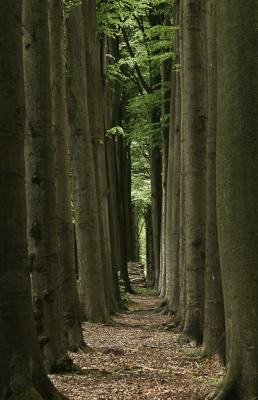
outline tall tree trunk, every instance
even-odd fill
[[[205,78],[205,64],[203,40],[204,9],[202,0],[191,1],[183,0],[183,56],[182,69],[183,73],[182,88],[184,99],[182,112],[184,128],[185,200],[185,216],[186,238],[185,254],[186,260],[186,317],[184,329],[181,335],[181,340],[188,340],[198,345],[202,342],[204,314],[204,286],[205,252],[205,160],[206,138],[207,112]]]
[[[48,2],[39,0],[33,1],[27,0],[23,6],[23,20],[24,66],[26,107],[25,150],[26,182],[27,206],[28,242],[30,265],[32,273],[33,301],[35,319],[40,345],[43,351],[45,365],[48,371],[57,371],[60,357],[66,352],[66,343],[62,326],[60,288],[58,284],[58,250],[56,216],[55,181],[54,170],[54,145],[52,133],[52,114],[50,76],[50,66],[48,22]]]
[[[77,6],[71,10],[69,17],[66,21],[67,53],[67,73],[68,107],[70,130],[70,143],[73,189],[73,193],[75,213],[75,221],[77,244],[77,251],[79,275],[79,293],[82,310],[83,318],[92,322],[104,322],[108,320],[106,309],[102,265],[102,259],[99,220],[98,200],[97,198],[91,132],[89,122],[87,99],[86,67],[85,62],[83,22],[81,10],[81,6]]]
[[[186,249],[185,214],[185,164],[184,160],[185,146],[184,121],[183,109],[184,103],[184,93],[182,89],[184,73],[184,70],[181,66],[180,73],[180,81],[178,85],[180,88],[180,101],[181,106],[179,106],[181,110],[180,127],[180,175],[180,183],[179,216],[179,286],[179,306],[175,315],[175,323],[179,325],[180,332],[184,327],[186,312],[186,263],[185,257]],[[179,0],[179,30],[178,37],[179,43],[180,65],[182,66],[184,62],[184,58],[183,47],[184,43],[183,30],[183,0]]]
[[[168,59],[162,63],[162,79],[163,93],[162,116],[165,126],[163,127],[162,148],[162,200],[161,223],[161,236],[160,243],[161,247],[160,252],[160,272],[159,287],[160,297],[164,297],[166,290],[166,223],[169,222],[166,217],[167,213],[167,190],[168,160],[169,138],[169,126],[166,120],[167,116],[170,111],[170,103],[171,91],[167,89],[166,85],[171,79],[171,69],[172,59]],[[165,23],[167,27],[170,22],[170,15],[169,11],[166,15]]]
[[[115,296],[115,284],[117,281],[112,269],[112,259],[109,220],[109,190],[107,180],[105,149],[104,115],[103,98],[101,70],[100,57],[100,44],[97,26],[96,5],[96,0],[89,1],[82,0],[82,8],[84,24],[85,49],[86,55],[87,94],[90,119],[90,127],[93,144],[93,149],[95,164],[95,171],[97,182],[98,198],[100,201],[100,207],[102,219],[101,223],[102,227],[102,247],[104,263],[104,275],[106,296],[106,300],[108,309],[111,313],[117,311],[117,304]]]
[[[154,279],[154,264],[153,243],[152,223],[151,218],[151,208],[150,206],[147,210],[146,215],[146,264],[147,262],[146,269],[146,278],[149,280],[153,281]]]
[[[221,360],[225,360],[225,333],[224,312],[222,286],[219,257],[218,244],[216,206],[216,128],[217,106],[217,79],[216,75],[217,71],[216,48],[216,1],[210,1],[210,5],[207,13],[208,25],[207,40],[208,38],[208,95],[209,113],[207,143],[207,184],[206,191],[207,195],[206,212],[206,254],[205,277],[205,312],[204,335],[202,350],[202,354],[209,355],[218,354]]]
[[[65,397],[58,393],[48,378],[42,362],[42,357],[35,329],[31,300],[30,280],[28,266],[26,210],[24,155],[24,126],[25,122],[23,73],[22,56],[22,1],[13,0],[7,1],[0,0],[0,7],[1,11],[0,18],[0,80],[1,84],[0,99],[0,154],[1,158],[0,175],[0,255],[1,259],[0,270],[0,342],[0,399],[23,398],[28,400],[57,399],[65,399]]]
[[[217,207],[219,249],[225,309],[226,341],[226,375],[222,386],[215,397],[216,400],[231,400],[236,399],[247,400],[258,398],[258,318],[258,281],[257,271],[258,259],[257,244],[258,210],[257,206],[258,192],[258,116],[257,112],[258,104],[258,61],[257,57],[258,43],[258,31],[257,27],[258,15],[257,5],[254,1],[240,2],[231,2],[224,0],[217,4],[217,68],[218,90],[217,105],[218,109],[217,124]]]
[[[172,273],[171,288],[171,294],[169,306],[169,310],[174,315],[178,309],[180,300],[179,277],[179,262],[180,240],[180,182],[181,160],[181,96],[180,73],[176,68],[176,65],[180,64],[179,43],[179,31],[177,30],[175,34],[173,49],[175,55],[173,77],[175,88],[174,109],[174,118],[171,122],[171,127],[173,138],[173,148],[172,159],[173,167],[171,181],[172,179],[172,194],[171,198],[172,202],[171,219],[171,262]],[[174,2],[174,8],[173,6],[174,14],[173,20],[175,26],[179,26],[179,2],[178,0]]]
[[[52,126],[55,149],[55,172],[56,194],[57,216],[58,246],[59,268],[60,268],[59,279],[61,286],[64,325],[67,344],[70,351],[75,351],[84,346],[76,278],[74,242],[74,233],[71,210],[70,179],[70,170],[68,150],[68,138],[67,115],[66,96],[65,73],[64,46],[63,39],[64,35],[63,14],[63,0],[49,0],[50,63],[51,73],[52,103]]]
[[[153,234],[153,242],[155,265],[154,264],[155,276],[155,287],[158,293],[158,288],[160,269],[160,244],[161,222],[162,191],[162,158],[161,151],[160,147],[154,144],[152,139],[151,143],[150,154],[151,182],[151,210],[152,214]],[[158,110],[154,110],[149,116],[149,121],[150,125],[155,123],[159,121]]]

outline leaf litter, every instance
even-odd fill
[[[179,343],[177,333],[171,330],[166,330],[168,317],[160,314],[155,314],[155,310],[161,301],[156,295],[150,294],[137,293],[129,296],[130,300],[127,310],[114,316],[113,320],[118,324],[110,326],[87,323],[83,324],[84,337],[85,341],[94,351],[89,353],[68,353],[74,362],[83,369],[86,375],[48,375],[58,390],[70,399],[82,400],[87,399],[95,400],[136,399],[172,399],[179,400],[189,399],[193,400],[204,399],[208,392],[212,391],[222,382],[225,369],[220,365],[219,360],[214,357],[210,359],[200,358],[199,349],[188,344]]]

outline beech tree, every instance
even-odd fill
[[[204,334],[202,346],[202,353],[209,356],[215,353],[219,354],[220,359],[224,362],[225,356],[225,334],[224,311],[220,264],[218,242],[216,206],[216,143],[217,121],[217,60],[216,37],[216,2],[210,0],[206,15],[207,21],[207,30],[206,34],[207,46],[207,68],[208,92],[208,123],[207,132],[206,173],[206,194],[207,198],[206,205],[206,246],[205,269],[205,305]]]
[[[258,138],[257,134],[258,120],[257,108],[258,104],[258,61],[257,57],[258,41],[257,23],[258,19],[258,7],[253,1],[231,3],[225,0],[217,3],[217,76],[218,80],[217,117],[217,205],[219,249],[225,309],[226,341],[226,375],[223,385],[213,397],[217,400],[241,399],[245,400],[255,399],[258,395],[258,325],[257,313],[258,301],[257,272],[258,257],[257,242],[258,211],[257,207],[258,189]]]
[[[68,347],[70,351],[76,351],[80,348],[84,348],[85,344],[83,339],[79,301],[77,288],[75,264],[74,234],[71,207],[70,180],[70,170],[68,148],[68,137],[67,114],[65,73],[64,40],[63,1],[57,0],[49,0],[49,25],[51,88],[52,92],[52,127],[55,149],[55,175],[56,197],[57,228],[58,238],[58,250],[59,266],[60,270],[58,278],[61,289],[61,294],[64,326]]]
[[[107,322],[108,318],[106,306],[104,290],[103,269],[99,219],[99,214],[95,175],[91,133],[89,121],[87,98],[87,89],[85,55],[84,36],[84,28],[81,4],[72,9],[69,16],[66,21],[67,55],[67,81],[68,107],[70,130],[70,143],[72,174],[73,194],[75,213],[75,221],[77,244],[77,251],[79,275],[79,293],[82,310],[82,319],[94,322]]]
[[[186,234],[185,238],[186,288],[186,311],[184,328],[180,339],[189,340],[197,344],[202,342],[204,314],[204,279],[205,257],[205,165],[207,108],[206,98],[205,59],[203,49],[203,29],[205,10],[203,1],[193,1],[183,0],[182,7],[183,14],[182,27],[182,38],[183,42],[182,53],[182,75],[181,88],[183,93],[182,102],[182,121],[184,156],[184,170],[185,212],[184,217]]]
[[[56,214],[55,180],[54,171],[54,143],[52,133],[52,112],[50,74],[50,59],[48,17],[48,1],[24,1],[23,8],[23,41],[24,51],[23,55],[24,65],[26,111],[25,143],[26,188],[28,235],[28,247],[32,280],[33,302],[35,320],[40,343],[44,356],[45,367],[49,371],[57,371],[63,367],[63,362],[67,355],[67,345],[64,334],[63,325],[60,288],[58,284],[59,265]]]
[[[22,1],[11,0],[7,2],[0,0],[0,86],[0,151],[1,155],[0,178],[0,219],[1,229],[0,252],[1,259],[0,272],[0,338],[1,342],[0,353],[0,398],[4,400],[15,398],[33,400],[50,399],[67,399],[62,395],[58,393],[48,378],[44,367],[35,327],[32,309],[29,271],[28,266],[27,232],[26,211],[24,152],[25,107],[22,53]]]

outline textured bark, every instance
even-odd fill
[[[175,96],[174,100],[175,102],[174,121],[171,121],[171,127],[173,134],[173,144],[174,142],[172,159],[173,163],[172,184],[172,204],[171,223],[172,237],[171,256],[172,272],[171,293],[171,297],[169,305],[169,309],[172,314],[175,314],[179,306],[180,297],[179,282],[179,261],[180,239],[180,182],[181,160],[181,136],[180,132],[181,128],[181,96],[180,73],[177,71],[173,71],[173,76],[175,87]],[[179,31],[177,31],[175,35],[173,47],[175,56],[175,64],[180,64],[179,47]],[[174,23],[177,27],[179,23],[179,1],[174,1]]]
[[[167,213],[167,190],[168,160],[169,138],[169,126],[164,126],[163,129],[162,152],[162,200],[161,223],[161,234],[160,265],[160,272],[159,287],[160,297],[164,297],[166,290],[166,223],[169,222],[166,217]],[[166,90],[166,82],[171,81],[171,69],[172,59],[168,59],[162,63],[162,73],[163,91],[164,89],[163,98],[164,102],[162,105],[162,113],[163,119],[170,111],[170,104],[171,90]],[[166,16],[165,23],[167,27],[170,22],[170,13],[168,12]]]
[[[58,250],[56,216],[55,181],[54,170],[54,145],[52,133],[52,117],[48,26],[48,1],[24,1],[23,10],[23,22],[24,66],[26,109],[25,145],[26,186],[27,204],[28,246],[32,279],[34,315],[40,344],[42,349],[46,368],[50,371],[58,370],[58,360],[66,350],[66,343],[62,326],[60,289],[58,285]]]
[[[184,128],[185,205],[185,217],[186,239],[185,251],[186,263],[186,316],[184,329],[181,335],[181,340],[187,340],[199,345],[202,341],[204,314],[204,279],[205,257],[205,159],[207,112],[205,78],[205,61],[203,45],[203,28],[205,11],[203,1],[199,0],[193,1],[183,0],[183,33],[182,89],[183,93],[182,114]]]
[[[35,328],[31,300],[30,280],[28,266],[27,235],[26,210],[24,154],[24,139],[25,107],[22,56],[22,1],[12,0],[7,2],[0,0],[0,9],[5,11],[0,14],[0,80],[1,84],[0,99],[0,155],[1,159],[0,172],[0,255],[1,259],[0,270],[0,339],[1,343],[0,350],[0,399],[5,400],[12,398],[25,398],[29,400],[56,399],[66,399],[61,394],[60,396],[48,378],[44,368],[40,349]]]
[[[109,222],[109,190],[107,182],[107,176],[105,150],[104,113],[102,83],[100,57],[100,47],[99,36],[97,28],[96,5],[96,0],[89,1],[83,0],[82,4],[82,8],[84,24],[85,49],[86,59],[87,93],[90,120],[90,127],[93,144],[93,152],[94,156],[98,198],[100,201],[102,235],[102,251],[103,259],[106,300],[107,307],[109,312],[113,312],[117,311],[117,303],[115,297],[115,285],[117,281],[113,275],[112,264],[112,259]]]
[[[208,64],[208,101],[209,113],[207,139],[207,157],[206,161],[207,169],[207,177],[206,194],[207,198],[206,209],[206,254],[205,277],[205,310],[204,335],[202,349],[202,354],[210,356],[218,353],[221,360],[225,361],[225,329],[224,316],[223,297],[219,257],[218,244],[216,206],[216,128],[217,106],[217,78],[216,74],[217,70],[216,49],[216,1],[210,1],[207,16],[207,23],[208,27],[207,32]]]
[[[179,326],[179,330],[182,330],[184,326],[186,313],[186,276],[185,253],[186,240],[185,233],[185,169],[184,156],[185,142],[183,110],[184,100],[184,92],[182,91],[184,72],[183,68],[181,67],[180,72],[180,83],[177,85],[181,87],[180,94],[181,103],[180,134],[180,192],[179,207],[180,213],[179,220],[179,293],[179,306],[175,315],[175,320],[176,324],[180,324]],[[184,62],[183,43],[184,45],[183,28],[183,1],[179,0],[179,39],[179,46],[180,62],[181,66]]]
[[[68,138],[67,115],[64,53],[63,38],[64,34],[63,15],[63,1],[57,0],[49,0],[50,63],[51,71],[52,107],[52,127],[55,149],[55,172],[57,219],[58,242],[59,274],[59,279],[61,287],[63,314],[63,320],[68,349],[71,351],[76,351],[84,345],[81,321],[76,277],[75,262],[74,239],[74,233],[71,210],[70,179],[70,170],[68,150]]]
[[[257,242],[258,210],[257,206],[258,190],[258,138],[257,134],[258,124],[258,61],[257,57],[258,45],[258,9],[256,3],[251,1],[234,3],[224,0],[217,5],[217,68],[218,90],[217,105],[218,109],[217,122],[217,206],[219,249],[225,309],[226,341],[226,374],[222,388],[215,397],[216,400],[255,399],[258,395],[258,321],[257,317],[258,307],[258,290],[257,269],[258,261]]]
[[[91,132],[89,122],[89,118],[87,102],[87,91],[83,21],[81,10],[81,6],[73,8],[66,22],[67,50],[67,77],[68,107],[70,130],[70,147],[72,172],[73,194],[75,213],[75,221],[77,245],[77,252],[79,276],[79,294],[82,310],[82,317],[92,322],[104,322],[108,320],[106,309],[102,265],[102,259],[99,220],[98,202],[96,188]]]

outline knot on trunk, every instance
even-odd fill
[[[43,298],[47,301],[45,302],[52,303],[53,303],[55,296],[55,291],[52,289],[46,289],[48,290],[44,290],[43,294]]]
[[[29,231],[29,235],[35,240],[35,244],[38,244],[42,236],[41,230],[40,229],[40,225],[37,220],[34,220],[32,226],[32,227]]]

